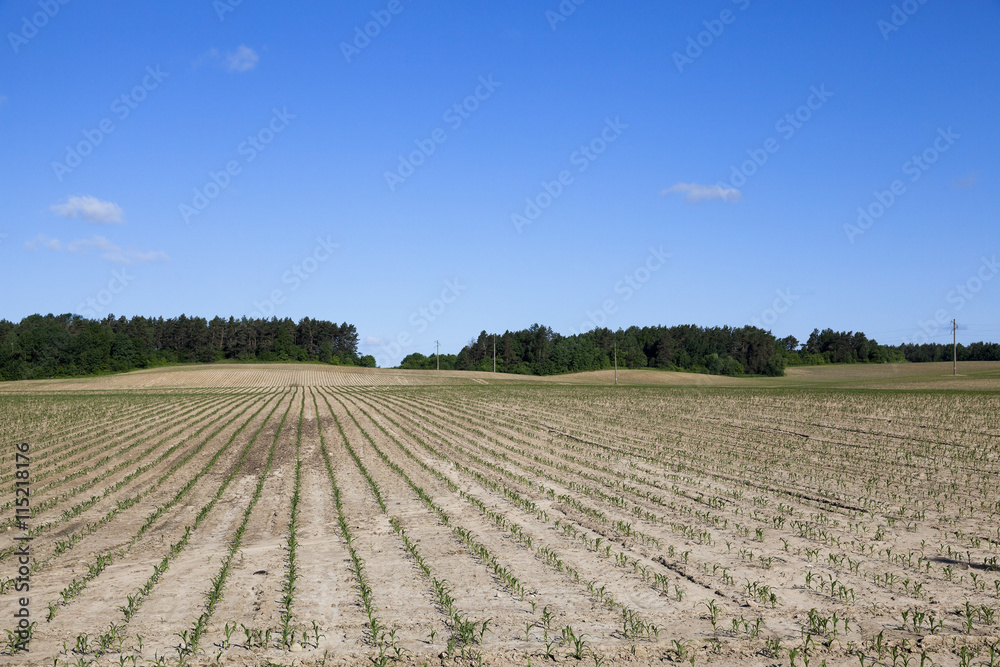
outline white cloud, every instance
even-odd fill
[[[385,344],[385,340],[383,338],[375,336],[367,336],[364,341],[364,345],[376,346],[380,346]]]
[[[149,251],[145,252],[129,249],[124,249],[102,236],[96,235],[88,239],[79,239],[64,243],[60,240],[40,235],[34,239],[26,243],[25,247],[30,250],[46,249],[59,252],[66,252],[79,254],[97,251],[107,261],[118,264],[135,264],[169,260],[168,255],[161,251]]]
[[[693,183],[678,183],[661,191],[663,195],[678,193],[684,194],[686,202],[697,202],[715,200],[720,200],[728,202],[734,202],[740,200],[742,196],[741,192],[737,189],[729,187],[724,187],[720,185],[705,185]]]
[[[25,243],[25,247],[31,250],[36,250],[40,248],[46,248],[52,250],[59,251],[64,249],[62,244],[56,239],[48,239],[40,234],[39,236],[32,240]]]
[[[226,58],[226,65],[229,72],[245,72],[254,69],[258,63],[259,57],[255,51],[245,45],[241,45],[233,52],[227,53]]]
[[[216,48],[212,48],[201,54],[192,62],[192,68],[198,69],[206,65],[218,66],[229,72],[243,73],[255,68],[259,61],[259,55],[255,50],[245,45],[241,45],[233,51],[228,52],[224,55]]]
[[[39,247],[46,247],[53,250],[61,250],[61,244],[56,239],[46,239],[44,236],[40,235],[32,240],[25,242],[25,248],[33,251],[39,249]]]
[[[82,218],[91,222],[103,224],[115,224],[123,222],[123,213],[121,208],[113,202],[102,201],[92,196],[72,196],[63,204],[55,204],[50,207],[54,213],[63,217]]]

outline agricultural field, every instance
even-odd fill
[[[277,664],[340,665],[714,664],[719,665],[1000,665],[1000,382],[997,365],[971,368],[963,383],[933,369],[903,376],[821,375],[828,369],[801,369],[782,379],[708,379],[623,373],[623,386],[608,386],[609,374],[522,379],[485,374],[348,370],[312,365],[190,367],[81,379],[0,384],[0,421],[7,463],[0,471],[0,586],[6,642],[0,664],[35,665]],[[18,653],[15,612],[30,610],[30,651]],[[16,488],[29,487],[31,515],[18,525]],[[30,580],[30,592],[17,592],[19,575]]]

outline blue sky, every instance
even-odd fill
[[[958,318],[960,341],[1000,340],[998,181],[1000,82],[1000,2],[994,0],[818,3],[717,0],[712,2],[420,2],[405,0],[341,3],[208,0],[161,3],[8,0],[0,3],[0,233],[1,317],[15,321],[34,312],[131,315],[246,315],[307,316],[356,323],[366,352],[388,366],[409,352],[456,351],[481,330],[521,329],[538,321],[566,334],[596,325],[749,324],[805,339],[814,327],[863,331],[883,342],[950,340],[949,320]]]

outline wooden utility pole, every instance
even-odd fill
[[[957,320],[953,318],[953,376],[957,376]]]
[[[614,346],[614,365],[615,369],[614,374],[614,384],[616,385],[618,384],[617,369],[617,337],[615,337]]]
[[[440,370],[439,355],[439,341],[435,340],[436,346],[436,370]]]

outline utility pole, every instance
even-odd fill
[[[495,375],[496,369],[496,336],[494,333],[493,340],[493,372]]]
[[[957,376],[957,320],[953,318],[953,376]]]
[[[436,370],[440,370],[439,355],[439,341],[435,340],[436,346]]]
[[[615,335],[614,346],[614,365],[615,369],[614,374],[614,384],[616,385],[618,384],[617,369],[617,338]]]

